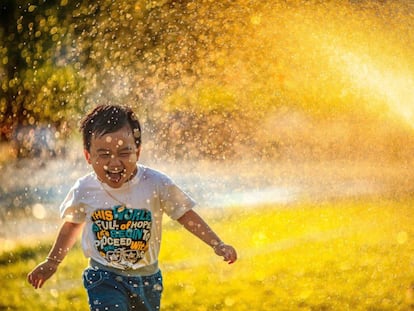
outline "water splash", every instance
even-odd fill
[[[176,111],[190,111],[196,115],[205,117],[193,120],[183,117],[171,123],[166,122],[169,132],[165,136],[187,148],[167,148],[173,154],[188,154],[192,158],[211,145],[213,155],[222,155],[230,148],[235,148],[238,155],[257,157],[263,156],[294,160],[333,158],[378,158],[379,152],[385,160],[407,158],[414,147],[414,140],[411,136],[413,125],[414,43],[410,38],[414,38],[414,5],[405,1],[284,1],[261,3],[241,0],[227,8],[225,18],[218,14],[215,21],[208,23],[200,7],[197,13],[217,37],[210,38],[206,49],[193,65],[197,73],[196,79],[183,75],[178,89],[171,88],[170,95],[163,99],[160,114],[169,115]],[[216,25],[221,18],[225,27]],[[223,149],[222,137],[226,138],[226,144]],[[202,47],[195,44],[196,51]],[[233,156],[227,153],[225,157]]]
[[[400,119],[409,125],[414,129],[414,78],[412,73],[402,72],[397,69],[385,69],[370,62],[365,61],[357,55],[350,53],[343,53],[340,60],[345,64],[342,66],[344,74],[352,78],[353,88],[358,88],[365,93],[366,102],[371,103],[375,110],[384,109],[392,115]]]
[[[268,3],[254,9],[246,16],[247,8],[243,16],[246,20],[242,27],[235,26],[220,36],[220,41],[225,42],[204,59],[197,65],[208,77],[201,77],[197,83],[201,90],[210,84],[220,85],[235,96],[234,100],[255,118],[263,117],[260,111],[268,111],[269,107],[291,106],[325,117],[329,115],[365,113],[370,117],[396,117],[413,126],[414,122],[413,88],[414,82],[414,46],[411,39],[414,34],[414,5],[406,1],[341,1],[319,2],[312,1],[297,3],[289,1],[282,3]],[[234,15],[240,11],[233,9]],[[207,64],[215,64],[207,69]],[[194,88],[186,92],[191,93]]]
[[[212,177],[218,179],[210,181],[207,173],[188,177],[187,183],[181,165],[173,164],[180,170],[176,173],[170,168],[165,169],[204,205],[261,204],[265,201],[278,203],[289,202],[305,195],[325,198],[335,194],[355,195],[361,188],[364,195],[381,192],[384,187],[387,192],[395,192],[403,188],[410,193],[412,177],[404,166],[381,171],[371,163],[359,165],[350,173],[354,166],[347,167],[341,162],[334,164],[326,162],[306,167],[307,163],[294,161],[309,159],[300,142],[307,141],[312,144],[324,144],[335,156],[343,144],[356,140],[356,144],[345,149],[344,154],[350,159],[356,145],[360,149],[360,140],[351,137],[344,141],[346,129],[333,128],[332,124],[342,117],[352,126],[356,115],[360,115],[364,123],[376,118],[392,119],[396,128],[414,124],[414,40],[414,4],[408,1],[283,1],[271,2],[239,0],[225,7],[220,1],[213,4],[220,14],[214,15],[208,6],[212,1],[202,1],[200,5],[190,2],[191,15],[194,21],[190,29],[175,31],[168,22],[154,15],[152,31],[162,39],[162,27],[166,27],[171,38],[168,58],[162,54],[162,45],[154,45],[154,50],[138,63],[136,59],[137,53],[130,53],[131,43],[123,50],[127,72],[122,74],[122,66],[118,64],[110,73],[110,98],[121,97],[137,92],[143,78],[149,86],[157,85],[150,100],[158,101],[162,89],[168,89],[171,96],[165,101],[171,106],[178,108],[189,103],[204,114],[225,108],[232,112],[239,109],[244,118],[232,123],[228,115],[213,115],[224,120],[215,123],[231,132],[237,132],[236,126],[245,127],[237,139],[253,138],[260,140],[279,138],[282,147],[287,145],[290,138],[299,146],[288,155],[286,163],[278,162],[279,168],[271,161],[264,167],[262,161],[253,168],[248,156],[254,158],[255,146],[244,149],[247,163],[243,166],[235,163],[230,172],[226,171],[227,164]],[[107,44],[113,43],[114,52],[108,53],[107,68],[117,62],[116,49],[123,46],[121,39],[111,41],[98,37]],[[156,122],[163,122],[161,115],[167,115],[171,107],[161,106],[157,103],[154,114],[150,116]],[[142,61],[150,62],[155,71],[138,70]],[[209,188],[203,186],[196,188],[198,177],[204,177]],[[188,146],[192,139],[171,140]],[[316,116],[315,125],[309,126],[308,115]],[[40,218],[45,217],[42,209],[31,211]],[[213,123],[210,119],[205,128],[206,133],[210,131]],[[374,136],[379,135],[376,130],[364,134]],[[186,172],[199,171],[198,164]],[[328,138],[338,132],[333,144]],[[205,145],[210,141],[208,137],[198,143]],[[198,28],[204,29],[201,33],[190,35]],[[146,152],[153,137],[145,143]],[[42,184],[41,178],[29,182]],[[205,165],[204,169],[211,172],[211,167]],[[167,79],[162,82],[162,71]],[[196,56],[189,61],[191,52]],[[157,64],[158,57],[164,61]],[[89,32],[84,34],[89,41]],[[369,124],[360,131],[365,132]],[[405,142],[398,142],[400,148]]]

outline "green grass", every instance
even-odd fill
[[[166,222],[160,261],[164,276],[163,311],[192,310],[196,311],[227,310],[239,311],[286,310],[410,310],[414,295],[409,289],[414,279],[414,201],[367,200],[313,204],[299,204],[287,207],[265,206],[254,208],[232,208],[214,211],[200,211],[214,229],[229,243],[233,244],[239,252],[239,261],[232,265],[226,264],[208,248],[173,222]],[[67,257],[57,273],[41,290],[33,290],[25,280],[27,272],[46,255],[50,245],[41,243],[36,246],[22,245],[10,252],[3,252],[0,256],[0,276],[3,281],[0,310],[38,311],[61,310],[87,310],[86,295],[81,284],[80,276],[86,263],[79,248],[75,248]]]

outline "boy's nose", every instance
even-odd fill
[[[120,164],[122,164],[122,163],[118,157],[114,155],[111,155],[109,162],[109,166],[116,166]]]

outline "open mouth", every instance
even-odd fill
[[[120,182],[122,178],[125,174],[125,169],[117,169],[113,170],[106,170],[106,176],[111,182],[115,182],[116,183]]]

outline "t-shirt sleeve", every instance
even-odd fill
[[[60,215],[62,219],[69,222],[78,223],[84,223],[86,215],[85,212],[85,207],[83,203],[78,200],[78,194],[79,182],[77,182],[70,190],[67,195],[63,202],[61,203],[60,208]]]
[[[196,202],[186,193],[180,188],[168,177],[163,177],[163,187],[161,193],[161,202],[165,213],[174,220],[177,220],[196,205]]]

